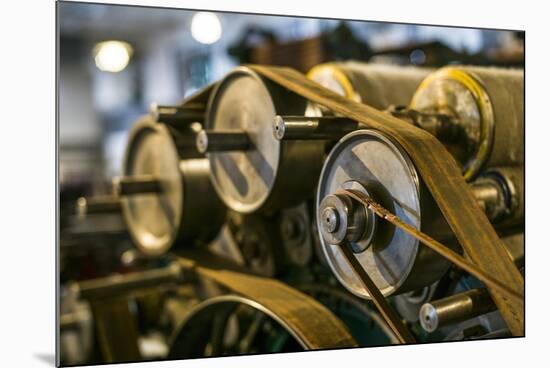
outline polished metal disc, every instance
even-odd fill
[[[123,168],[123,175],[127,177],[150,175],[160,180],[162,191],[158,193],[145,193],[122,197],[121,202],[128,228],[136,245],[147,255],[160,255],[170,248],[178,233],[182,219],[183,197],[183,183],[180,171],[180,159],[174,142],[166,126],[153,122],[149,117],[145,117],[134,126],[130,133]]]
[[[225,79],[215,92],[215,96],[211,104],[207,124],[207,129],[220,130],[239,130],[247,133],[253,147],[248,151],[219,152],[206,154],[210,160],[214,186],[222,199],[231,208],[239,212],[248,213],[260,207],[267,199],[274,184],[279,164],[280,144],[274,137],[271,129],[265,129],[264,126],[270,126],[276,114],[275,107],[268,90],[263,82],[257,75],[238,70]]]
[[[370,130],[358,130],[347,135],[334,147],[324,165],[319,184],[316,203],[318,229],[322,220],[319,214],[319,206],[324,198],[347,186],[352,181],[360,184],[365,187],[375,200],[414,227],[421,228],[421,201],[418,175],[407,155],[387,137],[376,131]],[[405,283],[415,263],[419,250],[418,241],[410,235],[383,222],[379,222],[375,236],[371,237],[370,244],[360,246],[354,254],[381,291],[383,295],[393,294]],[[320,235],[324,254],[334,274],[347,289],[359,297],[370,298],[360,280],[344,257],[339,245],[330,244]]]

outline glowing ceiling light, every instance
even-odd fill
[[[94,48],[94,58],[96,66],[102,71],[113,72],[119,72],[125,69],[129,62],[133,51],[132,47],[126,42],[110,40],[98,43]]]
[[[219,19],[214,13],[206,12],[198,12],[193,16],[191,24],[191,32],[194,39],[200,43],[205,44],[212,44],[219,40],[221,36],[222,32],[222,27]]]

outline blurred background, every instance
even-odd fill
[[[523,66],[523,32],[484,30],[355,21],[349,21],[225,13],[208,13],[184,10],[59,2],[58,7],[59,45],[59,147],[61,203],[72,203],[78,196],[103,194],[110,191],[111,178],[119,174],[128,130],[136,118],[147,111],[151,103],[172,104],[221,77],[235,66],[244,63],[288,65],[306,73],[314,65],[327,61],[352,59],[373,62],[438,66],[456,63],[486,65]]]

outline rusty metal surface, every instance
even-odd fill
[[[439,112],[452,118],[458,118],[456,128],[462,131],[462,138],[444,141],[448,151],[463,165],[465,177],[468,181],[475,178],[483,169],[497,166],[524,165],[524,77],[522,69],[509,69],[489,67],[459,66],[450,66],[442,68],[431,74],[423,81],[411,100],[410,107],[426,112]]]

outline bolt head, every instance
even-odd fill
[[[329,233],[333,233],[337,231],[339,226],[339,217],[336,208],[332,207],[328,207],[323,210],[321,217],[323,229]]]
[[[196,140],[196,144],[197,150],[201,153],[205,153],[207,149],[208,143],[208,138],[206,132],[207,131],[201,130],[197,135]]]
[[[274,119],[273,128],[273,132],[276,139],[279,140],[283,139],[285,132],[285,126],[283,118],[281,116],[277,115]]]
[[[419,314],[419,318],[422,328],[428,332],[433,332],[437,329],[439,321],[438,320],[438,315],[436,309],[431,304],[427,303],[421,306]]]

